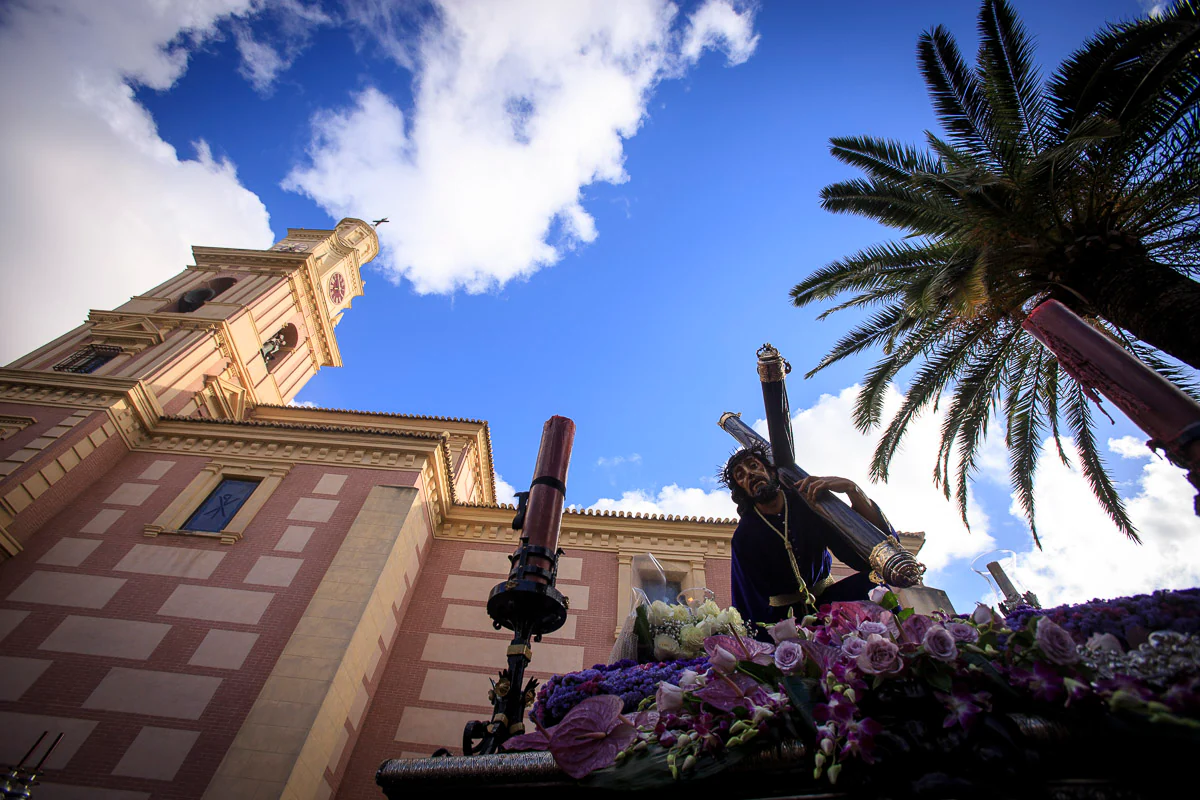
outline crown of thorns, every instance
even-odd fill
[[[733,476],[734,469],[741,463],[751,458],[757,459],[769,469],[773,469],[772,461],[766,447],[757,442],[732,453],[718,475],[718,480],[722,485],[731,490],[736,490],[738,486]]]

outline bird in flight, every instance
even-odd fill
[[[385,217],[380,219],[373,221],[373,227],[377,227],[381,224],[391,221]]]

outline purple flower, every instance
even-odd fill
[[[859,634],[864,637],[873,634],[884,635],[888,633],[888,626],[881,622],[868,620],[860,623],[857,629]]]
[[[957,657],[958,652],[953,635],[942,626],[938,625],[929,628],[922,640],[922,645],[926,653],[936,659],[943,661],[952,661]]]
[[[943,724],[943,728],[950,728],[957,725],[969,731],[979,713],[990,708],[990,695],[986,692],[970,693],[958,688],[952,694],[936,693],[936,697],[941,700],[949,712]]]
[[[949,622],[944,625],[954,638],[955,642],[962,643],[973,643],[979,640],[978,630],[972,625],[960,622]]]
[[[777,645],[785,641],[793,641],[800,638],[799,630],[795,618],[788,618],[772,626],[769,630],[770,635]]]
[[[785,640],[778,645],[774,654],[774,663],[786,676],[794,673],[802,666],[804,658],[804,651],[798,641],[792,640]]]
[[[861,654],[866,646],[866,641],[862,638],[858,636],[849,636],[842,641],[842,651],[851,658],[855,658]]]
[[[864,650],[856,659],[856,664],[863,672],[874,675],[885,674],[896,674],[901,670],[902,666],[897,645],[877,634],[872,634],[867,640]]]
[[[562,722],[545,732],[548,736],[548,747],[559,767],[571,777],[579,779],[594,771],[615,764],[617,754],[637,738],[637,729],[621,715],[621,699],[613,695],[601,695],[583,701],[569,712]]]
[[[768,666],[773,663],[774,644],[760,642],[750,637],[739,636],[718,635],[708,637],[704,642],[705,649],[712,662],[715,649],[722,649],[733,656],[736,661],[750,661],[759,665]]]
[[[913,614],[901,624],[900,629],[901,633],[900,640],[904,644],[920,645],[929,629],[934,625],[934,621],[929,617],[918,614]]]
[[[669,712],[677,712],[682,710],[685,690],[664,681],[659,683],[656,695],[656,704],[657,708],[660,713]]]
[[[1036,631],[1036,643],[1041,651],[1051,662],[1061,665],[1069,665],[1078,662],[1079,656],[1074,639],[1062,628],[1045,616],[1038,620]]]

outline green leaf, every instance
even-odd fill
[[[812,715],[814,704],[812,697],[812,690],[816,685],[816,681],[795,676],[785,676],[781,682],[792,706],[799,715],[809,733],[815,737],[817,727]]]
[[[889,590],[884,595],[879,604],[885,609],[890,611],[898,607],[899,603],[898,599],[894,593]]]
[[[905,608],[900,611],[896,615],[897,620],[901,622],[905,621],[915,613],[915,609],[908,607],[910,608]]]
[[[929,670],[925,677],[926,681],[934,688],[941,692],[948,693],[952,692],[952,680],[951,676],[942,670],[937,668]]]
[[[617,791],[626,791],[673,787],[677,782],[673,779],[667,764],[668,750],[654,744],[644,753],[627,756],[623,762],[597,771],[582,780],[587,786]],[[694,768],[680,776],[679,783],[699,781],[722,772],[768,744],[768,737],[757,737],[749,743],[714,754],[705,754],[699,757]]]

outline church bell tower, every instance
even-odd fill
[[[194,246],[194,263],[168,281],[112,310],[92,310],[83,325],[8,366],[10,370],[49,372],[78,376],[73,382],[88,382],[86,377],[131,379],[142,382],[167,415],[242,419],[247,409],[262,404],[287,404],[320,368],[342,364],[333,329],[354,298],[363,294],[362,266],[379,253],[375,229],[361,220],[345,218],[333,230],[289,229],[287,236],[266,251]]]

